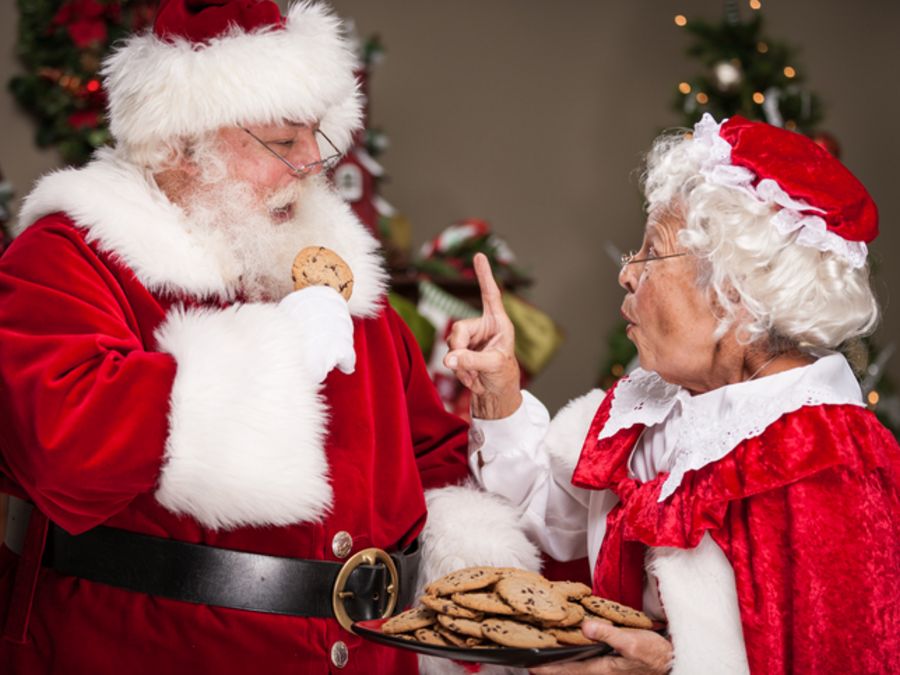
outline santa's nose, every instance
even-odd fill
[[[307,127],[301,127],[298,131],[296,140],[288,158],[297,169],[296,174],[301,177],[320,173],[322,169],[321,162],[321,155],[314,129]]]

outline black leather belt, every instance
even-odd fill
[[[75,537],[51,523],[42,564],[59,573],[142,593],[184,601],[252,611],[310,617],[344,618],[342,624],[386,616],[396,607],[400,610],[412,603],[419,560],[418,541],[404,551],[388,554],[378,549],[369,549],[354,556],[345,563],[277,557],[189,543],[100,526]]]

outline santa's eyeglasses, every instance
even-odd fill
[[[292,174],[300,178],[304,178],[319,169],[324,172],[326,172],[334,168],[340,159],[342,155],[335,145],[321,129],[316,129],[315,134],[323,138],[334,152],[326,157],[314,162],[300,165],[295,165],[264,141],[248,129],[244,127],[240,128],[249,135],[273,155],[290,169]]]

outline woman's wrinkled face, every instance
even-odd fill
[[[677,208],[657,208],[649,214],[642,246],[634,257],[637,262],[648,257],[652,260],[624,265],[619,275],[619,283],[627,292],[621,308],[623,317],[628,323],[625,333],[637,348],[641,367],[656,372],[667,381],[695,391],[702,391],[716,360],[719,346],[714,334],[718,323],[707,294],[698,287],[698,260],[691,254],[654,260],[652,258],[685,252],[678,240],[678,234],[684,226],[684,219]]]

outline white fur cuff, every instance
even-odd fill
[[[428,515],[421,537],[422,557],[417,588],[417,596],[427,583],[457,569],[476,565],[509,566],[535,570],[540,569],[540,557],[536,546],[527,539],[521,527],[519,512],[502,498],[485,492],[473,484],[467,484],[436,489],[426,492]]]
[[[166,454],[156,498],[172,512],[191,515],[208,528],[231,528],[248,525],[283,525],[321,519],[331,504],[332,495],[323,445],[327,415],[316,384],[304,368],[296,326],[273,305],[251,304],[219,310],[174,311],[156,333],[160,349],[175,356],[177,369],[172,391]]]
[[[481,565],[517,567],[536,571],[540,569],[540,556],[538,550],[526,537],[522,529],[519,512],[502,498],[485,492],[470,482],[463,485],[436,489],[426,492],[428,515],[426,524],[421,535],[422,558],[416,592],[418,598],[426,584],[454,570],[469,566]],[[457,675],[465,672],[463,668],[445,659],[430,657],[419,657],[420,671],[425,675]],[[493,667],[483,667],[481,671],[485,675],[501,672]]]

